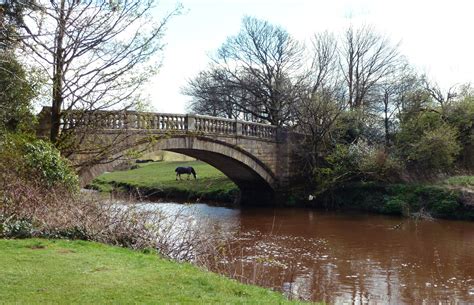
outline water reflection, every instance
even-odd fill
[[[232,235],[238,241],[224,262],[234,265],[233,272],[238,272],[237,276],[246,279],[260,278],[260,283],[280,290],[292,297],[338,304],[346,303],[361,304],[467,303],[474,302],[474,223],[436,220],[416,222],[412,220],[375,215],[353,214],[341,214],[304,209],[263,209],[253,208],[233,209],[208,206],[204,204],[184,205],[169,203],[163,204],[145,203],[142,208],[159,210],[171,214],[179,211],[192,218],[196,226],[209,228],[209,232],[219,232]]]

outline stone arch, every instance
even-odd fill
[[[135,143],[132,148],[149,152],[163,150],[175,152],[190,156],[206,162],[221,171],[238,186],[241,192],[240,202],[245,203],[251,201],[262,201],[256,204],[272,201],[276,190],[278,181],[273,171],[257,158],[245,150],[237,146],[212,138],[201,136],[176,135],[168,137],[161,138],[151,143],[150,140],[145,138]],[[105,164],[101,164],[93,166],[81,172],[81,176],[82,184],[86,184],[97,176],[106,171],[110,171],[118,165],[118,161]]]

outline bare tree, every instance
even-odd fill
[[[337,87],[340,82],[340,73],[337,65],[339,59],[338,55],[337,42],[335,36],[327,32],[315,34],[312,40],[312,46],[311,50],[312,56],[311,66],[309,70],[308,77],[311,89],[311,94],[316,94],[320,89],[331,87]]]
[[[423,86],[426,91],[431,97],[434,101],[438,103],[444,112],[448,106],[454,101],[455,101],[458,95],[456,86],[452,86],[444,93],[438,84],[429,80],[425,76],[423,79]]]
[[[188,107],[191,111],[196,113],[229,118],[236,119],[241,116],[241,112],[236,109],[233,102],[236,98],[236,93],[232,86],[228,86],[226,83],[225,71],[217,68],[212,68],[208,71],[202,71],[193,79],[189,80],[187,86],[182,90],[183,94],[194,97]]]
[[[311,65],[309,70],[305,76],[307,84],[301,100],[295,109],[296,113],[296,123],[297,129],[305,135],[305,144],[300,152],[308,171],[312,171],[317,165],[319,154],[331,145],[331,133],[337,120],[346,108],[347,103],[344,99],[342,94],[343,90],[338,64],[337,42],[334,36],[326,32],[325,33],[313,35],[311,52],[312,56]]]
[[[51,95],[51,123],[50,140],[61,147],[61,120],[66,110],[79,109],[89,112],[107,109],[129,109],[134,107],[139,99],[140,88],[157,70],[159,64],[154,56],[163,48],[162,39],[166,25],[171,17],[179,13],[180,7],[170,12],[162,19],[157,22],[150,14],[154,6],[154,0],[110,1],[88,0],[84,1],[71,0],[37,1],[36,8],[24,17],[25,22],[22,27],[25,37],[24,42],[26,53],[40,65],[48,75]]]
[[[384,133],[384,144],[386,151],[392,143],[393,137],[399,116],[405,104],[413,92],[420,88],[420,78],[412,71],[407,63],[404,64],[397,67],[397,71],[388,77],[385,78],[381,83],[377,85],[377,100],[378,102],[375,108],[382,114],[383,127]]]
[[[221,72],[216,83],[220,87],[226,89],[217,91],[224,96],[220,100],[234,104],[233,108],[245,117],[246,116],[258,121],[266,122],[277,125],[282,125],[288,122],[292,116],[292,108],[300,97],[300,90],[304,84],[304,79],[298,76],[302,66],[303,47],[283,29],[252,17],[244,17],[239,35],[229,37],[219,50],[213,60],[215,65]],[[193,97],[199,99],[201,94],[191,89],[187,91]],[[197,80],[188,83],[191,88],[195,85]]]
[[[347,30],[340,44],[339,50],[340,56],[340,68],[343,74],[346,85],[348,103],[352,109],[362,108],[369,102],[368,98],[372,92],[371,91],[382,79],[394,71],[394,67],[398,65],[400,57],[396,46],[392,46],[387,39],[373,31],[372,28],[366,26],[358,29],[350,28]]]

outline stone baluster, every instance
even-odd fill
[[[158,115],[157,118],[158,120],[157,125],[157,129],[162,130],[164,129],[163,122],[163,117],[162,115]]]
[[[152,117],[152,129],[154,130],[158,129],[158,117],[155,113]]]
[[[106,128],[109,129],[113,128],[113,114],[108,113],[105,115],[106,121]]]
[[[216,133],[217,125],[216,127],[217,123],[216,125],[216,120],[210,119],[209,120],[211,129],[210,130],[211,133]]]
[[[129,116],[127,112],[125,110],[122,114],[122,118],[124,126],[125,129],[129,129]]]
[[[174,117],[172,116],[168,116],[169,128],[169,129],[173,130],[177,128],[177,125]]]
[[[166,129],[168,130],[172,130],[173,128],[173,124],[172,119],[171,117],[167,115],[166,118]]]
[[[186,115],[186,119],[185,128],[187,131],[195,131],[196,129],[196,120],[195,116],[191,115]]]
[[[119,129],[126,128],[125,125],[125,121],[124,117],[121,113],[117,113],[118,127]]]
[[[112,129],[117,129],[117,125],[116,121],[115,112],[114,112],[109,116],[110,122],[109,128]]]
[[[172,128],[172,129],[177,130],[179,130],[179,121],[177,117],[175,116],[171,116]]]
[[[133,129],[137,129],[138,127],[138,115],[134,113],[133,115],[132,113],[132,127]]]
[[[136,129],[140,129],[140,115],[138,113],[134,113],[134,124],[133,128]]]

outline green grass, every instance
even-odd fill
[[[443,185],[444,184],[451,186],[467,187],[468,188],[474,189],[474,176],[453,176],[443,181]]]
[[[23,240],[8,240],[0,239],[0,303],[29,304],[102,304],[107,303],[112,304],[210,304],[296,304],[287,300],[279,293],[255,286],[245,285],[212,273],[203,271],[188,264],[175,263],[161,258],[154,254],[147,254],[126,249],[91,242],[77,241],[31,239]]]
[[[138,169],[112,172],[103,174],[95,179],[92,184],[93,187],[102,191],[110,191],[115,187],[138,188],[146,192],[166,197],[178,197],[187,199],[194,198],[231,201],[237,194],[238,190],[236,185],[221,172],[208,164],[200,161],[177,161],[175,162],[159,162],[142,164]],[[175,168],[179,166],[192,166],[197,173],[198,179],[194,180],[192,176],[187,181],[187,175],[182,175],[182,181],[176,181]]]

